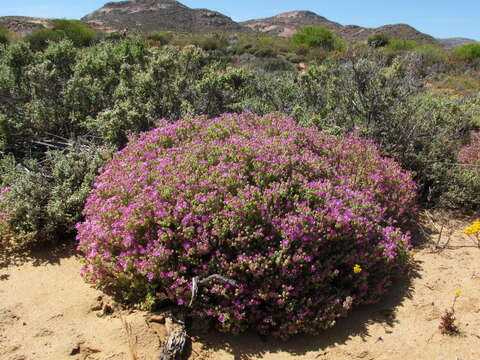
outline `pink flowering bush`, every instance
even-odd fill
[[[462,148],[459,154],[458,159],[460,163],[472,165],[480,165],[480,132],[472,132],[470,144]]]
[[[192,278],[217,274],[235,281],[236,285],[215,281],[202,286],[188,313],[215,320],[219,330],[237,333],[249,327],[285,338],[298,333],[314,333],[331,326],[353,306],[378,300],[398,272],[405,268],[410,237],[399,228],[415,209],[415,186],[409,173],[404,173],[394,161],[381,157],[372,142],[355,136],[335,137],[311,128],[300,127],[290,118],[277,114],[261,117],[248,113],[224,115],[213,119],[202,117],[188,118],[173,124],[161,122],[157,128],[132,139],[102,170],[84,209],[85,221],[78,224],[78,249],[84,253],[83,276],[89,281],[120,292],[127,301],[142,301],[153,298],[158,304],[170,302],[186,308],[191,300]]]

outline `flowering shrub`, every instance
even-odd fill
[[[468,235],[475,235],[480,234],[480,220],[476,221],[471,225],[465,229],[464,228],[464,233]]]
[[[459,154],[458,158],[459,162],[466,164],[475,165],[480,165],[480,132],[473,132],[472,135],[470,144],[462,148]]]
[[[79,248],[84,254],[83,276],[89,281],[121,292],[128,301],[140,301],[153,298],[158,302],[170,301],[179,306],[187,306],[191,298],[192,278],[216,274],[234,280],[236,284],[216,282],[200,287],[190,313],[215,319],[220,330],[237,333],[249,327],[285,338],[297,333],[313,333],[331,326],[354,305],[376,301],[384,292],[394,275],[404,268],[410,238],[398,227],[414,210],[415,186],[409,173],[403,172],[392,160],[381,157],[372,142],[355,136],[335,137],[311,128],[301,128],[291,119],[278,114],[261,117],[247,112],[239,115],[226,114],[214,119],[203,117],[188,118],[173,124],[161,122],[157,128],[132,139],[101,171],[84,209],[85,221],[77,224]]]

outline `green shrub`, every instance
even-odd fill
[[[0,28],[0,45],[4,44],[8,44],[9,41],[7,37],[7,33],[4,29]]]
[[[165,45],[169,43],[172,39],[172,34],[168,32],[155,32],[147,35],[147,39],[149,40],[153,40],[159,42],[160,45]]]
[[[279,58],[273,58],[259,59],[251,64],[252,69],[261,69],[267,72],[288,71],[294,71],[294,66],[289,62],[280,56]]]
[[[311,49],[307,44],[292,44],[290,47],[290,51],[300,56],[307,56]]]
[[[23,163],[19,163],[11,156],[4,157],[0,162],[0,175],[3,193],[0,199],[0,206],[3,215],[0,221],[0,242],[8,239],[13,247],[22,248],[51,243],[62,242],[72,238],[75,232],[75,225],[82,217],[81,212],[86,198],[96,177],[97,170],[108,157],[100,148],[78,145],[63,151],[51,151],[47,152],[42,162],[34,160],[28,160]]]
[[[422,45],[415,48],[415,50],[420,56],[424,63],[428,66],[446,64],[448,61],[448,57],[447,52],[443,49],[439,47],[432,45]]]
[[[460,150],[457,158],[458,163],[452,165],[453,169],[451,183],[448,190],[442,196],[442,200],[449,205],[454,205],[463,209],[480,210],[480,132],[472,132],[470,138],[470,142]]]
[[[419,45],[416,41],[410,40],[404,40],[392,39],[387,46],[391,51],[405,51],[412,50],[419,46]]]
[[[297,105],[299,121],[306,124],[314,124],[320,128],[333,132],[350,132],[358,128],[363,135],[374,140],[378,145],[384,155],[394,158],[406,169],[414,171],[423,201],[436,203],[450,185],[451,167],[448,163],[454,162],[458,151],[468,135],[468,131],[473,128],[472,114],[463,106],[457,100],[426,93],[422,89],[422,82],[417,70],[418,54],[411,54],[389,66],[385,63],[386,59],[378,60],[369,57],[365,58],[331,59],[322,66],[309,68],[300,77],[301,95],[295,95],[293,102]],[[297,99],[303,99],[303,103]]]
[[[228,46],[228,40],[223,36],[215,34],[216,35],[210,35],[198,36],[190,39],[189,44],[197,46],[204,50],[209,51],[219,50],[220,51],[225,51]]]
[[[95,37],[95,31],[89,28],[80,21],[74,20],[55,20],[53,30],[63,32],[67,38],[71,40],[77,47],[83,47],[88,46],[92,44]]]
[[[267,58],[272,58],[276,56],[277,55],[274,48],[270,46],[266,46],[264,47],[254,48],[254,49],[251,53],[256,56],[258,57]]]
[[[303,62],[307,59],[304,56],[298,55],[294,53],[287,53],[285,57],[287,61],[291,62],[292,63],[298,63]]]
[[[46,48],[50,42],[55,42],[60,40],[65,37],[65,33],[63,31],[48,29],[41,29],[26,36],[25,39],[30,45],[33,50],[36,51],[42,50]]]
[[[390,37],[384,34],[377,34],[369,38],[367,42],[369,46],[371,46],[375,48],[378,48],[387,46],[390,42]]]
[[[301,29],[295,34],[291,37],[294,44],[299,45],[307,45],[311,47],[320,47],[325,50],[330,51],[335,49],[338,43],[338,41],[331,31],[325,27],[321,26],[306,26]]]
[[[480,43],[476,42],[478,43],[472,43],[463,45],[458,47],[453,50],[453,55],[457,58],[470,63],[474,62],[480,59]]]

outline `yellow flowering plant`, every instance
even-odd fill
[[[363,271],[362,270],[362,269],[360,265],[358,264],[356,264],[353,268],[354,273],[357,274]]]
[[[459,290],[456,290],[455,295],[451,309],[447,309],[441,318],[441,322],[440,323],[439,328],[443,334],[450,335],[456,335],[460,333],[459,329],[455,322],[456,322],[455,311],[455,305],[457,300],[463,291]]]
[[[477,220],[470,226],[463,230],[464,233],[470,236],[475,238],[477,242],[477,246],[479,246],[480,248],[480,220]]]

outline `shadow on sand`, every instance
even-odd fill
[[[251,331],[239,336],[235,336],[211,331],[207,334],[193,333],[192,337],[193,341],[201,343],[206,348],[214,351],[223,350],[233,355],[235,360],[247,360],[255,358],[260,358],[266,354],[272,354],[284,352],[294,355],[304,355],[310,352],[321,352],[331,346],[344,344],[350,338],[359,336],[365,341],[370,335],[368,331],[368,325],[374,323],[380,323],[386,328],[393,327],[396,323],[396,310],[405,300],[411,298],[413,290],[412,285],[413,279],[420,278],[420,262],[415,262],[408,277],[395,282],[383,300],[375,304],[362,306],[352,311],[347,318],[340,319],[334,327],[315,336],[311,335],[298,335],[285,342],[279,339],[270,337],[264,338]]]
[[[0,269],[6,268],[10,266],[19,266],[28,262],[32,263],[35,266],[40,266],[48,264],[59,264],[61,259],[69,258],[77,253],[75,247],[76,245],[74,241],[69,241],[62,244],[53,244],[47,247],[43,245],[42,248],[35,248],[23,250],[13,250],[8,246],[4,244],[0,244]],[[4,274],[0,276],[0,280],[8,280],[8,275]]]

